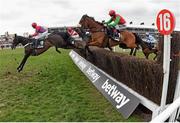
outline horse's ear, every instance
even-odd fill
[[[15,39],[17,36],[16,32],[14,35]]]

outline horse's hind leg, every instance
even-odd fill
[[[25,55],[21,63],[18,68],[17,67],[18,72],[22,71],[25,64],[27,60],[30,55],[31,54],[25,54]]]
[[[134,48],[131,48],[130,54],[128,55],[132,55],[134,50]]]
[[[137,48],[135,48],[134,51],[133,56],[136,56]]]
[[[62,53],[60,52],[62,51],[58,50],[58,47],[55,47],[55,48],[58,53]]]

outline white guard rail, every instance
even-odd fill
[[[166,109],[159,115],[152,120],[151,123],[158,123],[166,121],[175,110],[179,108],[177,107],[180,107],[180,96],[179,98],[175,100],[172,104],[167,107],[167,109]]]

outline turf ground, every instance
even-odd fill
[[[23,56],[23,49],[9,50],[0,50],[0,121],[41,121],[102,121],[127,122],[142,121],[142,118],[136,114],[133,114],[127,121],[111,105],[96,89],[86,77],[80,71],[72,61],[68,54],[70,50],[65,50],[61,49],[62,53],[58,54],[53,48],[38,57],[30,57],[27,62],[23,71],[19,74],[16,69],[21,60]]]

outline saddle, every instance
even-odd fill
[[[46,38],[44,37],[45,38],[36,39],[32,39],[32,47],[35,49],[39,49],[44,48],[44,43]]]
[[[51,33],[47,33],[46,35],[38,39],[35,39],[33,42],[33,44],[34,48],[39,49],[44,48],[44,46],[45,42],[44,44],[45,41]]]
[[[120,32],[123,30],[119,30],[114,28],[108,28],[107,26],[107,34],[109,37],[110,38],[116,41],[120,41],[120,38],[122,41],[122,37]]]

